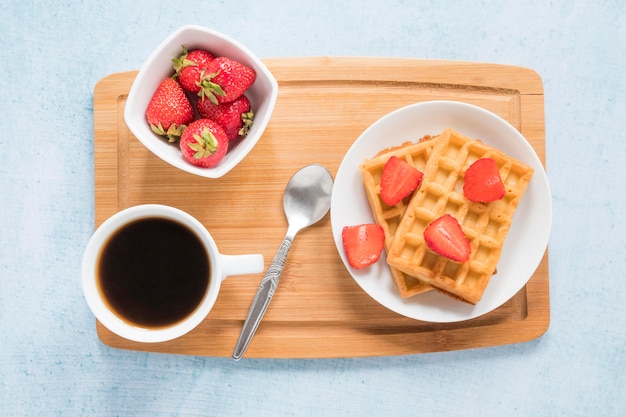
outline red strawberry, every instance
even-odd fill
[[[410,165],[405,161],[395,156],[391,156],[384,166],[381,178],[381,198],[385,204],[392,206],[398,203],[413,192],[420,184],[424,174]]]
[[[216,166],[222,160],[228,149],[228,139],[225,132],[218,124],[211,120],[207,119],[198,119],[189,125],[184,131],[180,139],[180,148],[185,159],[194,165],[207,168]]]
[[[182,87],[187,91],[194,93],[200,93],[200,84],[208,65],[214,58],[213,54],[208,51],[201,49],[196,49],[189,51],[183,47],[182,54],[178,57],[172,59],[175,73],[174,78],[178,80]]]
[[[246,136],[250,127],[253,122],[253,113],[248,99],[244,94],[233,102],[216,104],[207,99],[203,100],[198,100],[196,104],[197,111],[202,118],[206,118],[216,121],[225,131],[227,136],[230,141],[237,139],[240,136]]]
[[[256,78],[256,72],[251,68],[227,57],[216,57],[208,65],[204,79],[201,82],[201,90],[199,94],[201,98],[207,98],[215,103],[224,103],[233,101],[242,95],[254,82]]]
[[[167,78],[161,82],[149,103],[146,112],[147,121],[150,125],[152,131],[159,135],[168,137],[170,142],[174,142],[178,140],[186,125],[194,120],[194,111],[184,91],[177,81],[171,78]]]
[[[438,254],[457,262],[465,262],[469,259],[471,251],[470,245],[468,240],[456,218],[449,214],[445,214],[431,222],[426,228],[423,233],[425,241],[429,249]]]
[[[466,171],[464,175],[464,183],[463,188],[464,196],[469,200],[475,202],[480,202],[485,203],[501,199],[505,194],[505,188],[501,179],[497,163],[491,158],[482,158],[474,162]]]
[[[383,228],[377,224],[362,224],[354,226],[345,226],[342,230],[342,239],[345,252],[349,263],[353,268],[362,269],[378,261],[383,250],[385,237]]]

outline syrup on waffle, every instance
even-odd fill
[[[497,266],[504,241],[508,232],[516,209],[532,177],[534,170],[517,160],[477,140],[471,139],[451,129],[446,129],[435,142],[424,172],[422,183],[411,199],[396,230],[387,254],[388,264],[406,275],[416,277],[441,292],[467,303],[476,304],[480,299]],[[446,213],[450,214],[458,220],[470,242],[471,254],[468,262],[458,263],[438,255],[428,249],[424,241],[423,231],[430,222]],[[492,158],[497,162],[506,193],[502,199],[488,203],[474,203],[463,197],[463,176],[466,169],[476,160],[485,157]]]
[[[365,161],[361,164],[360,168],[367,197],[375,222],[383,227],[385,234],[385,247],[388,252],[399,224],[407,206],[408,201],[402,201],[392,207],[387,205],[380,199],[380,186],[383,167],[392,155],[402,159],[423,173],[428,160],[432,152],[435,141],[430,136],[426,136],[416,143],[408,142],[396,147],[385,149],[373,158]],[[406,274],[395,268],[389,267],[392,277],[402,297],[406,298],[432,290],[431,286],[414,277]]]

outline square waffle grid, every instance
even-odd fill
[[[380,189],[383,167],[391,156],[396,156],[423,173],[434,146],[436,140],[427,135],[416,143],[407,142],[400,146],[383,150],[376,156],[363,162],[360,167],[366,194],[372,213],[375,222],[383,228],[385,236],[385,250],[389,250],[397,229],[408,204],[406,199],[393,206],[386,205],[380,197]],[[402,297],[406,298],[432,290],[432,287],[416,278],[406,274],[396,268],[390,267],[391,275]]]
[[[505,239],[509,229],[516,209],[533,174],[533,169],[493,148],[471,139],[451,129],[446,129],[434,148],[419,189],[410,202],[398,228],[387,258],[389,265],[402,271],[406,274],[417,277],[438,290],[460,300],[473,304],[478,302],[496,269]],[[424,242],[423,231],[430,222],[446,213],[456,217],[470,242],[471,252],[470,259],[463,263],[457,263],[430,251]],[[466,169],[479,158],[492,158],[497,162],[506,191],[505,198],[488,204],[470,202],[463,195],[463,176]]]

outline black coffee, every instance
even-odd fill
[[[98,280],[99,287],[110,307],[119,316],[130,323],[144,327],[164,327],[175,323],[189,316],[199,304],[207,289],[210,277],[210,266],[209,257],[200,239],[194,232],[184,225],[172,220],[161,218],[147,218],[132,222],[117,230],[105,244],[98,263]]]

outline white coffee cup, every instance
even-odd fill
[[[87,304],[100,323],[115,334],[133,341],[150,343],[168,341],[186,334],[202,322],[209,313],[215,303],[223,280],[229,276],[264,272],[264,260],[261,254],[245,255],[229,255],[221,254],[209,232],[196,218],[177,208],[156,204],[147,204],[130,207],[115,214],[105,221],[94,233],[87,244],[82,261],[82,285]],[[147,219],[166,219],[185,226],[198,238],[205,250],[210,263],[207,289],[195,309],[185,317],[169,325],[155,327],[138,325],[121,316],[106,299],[99,283],[99,265],[104,248],[109,244],[111,238],[128,224]]]

